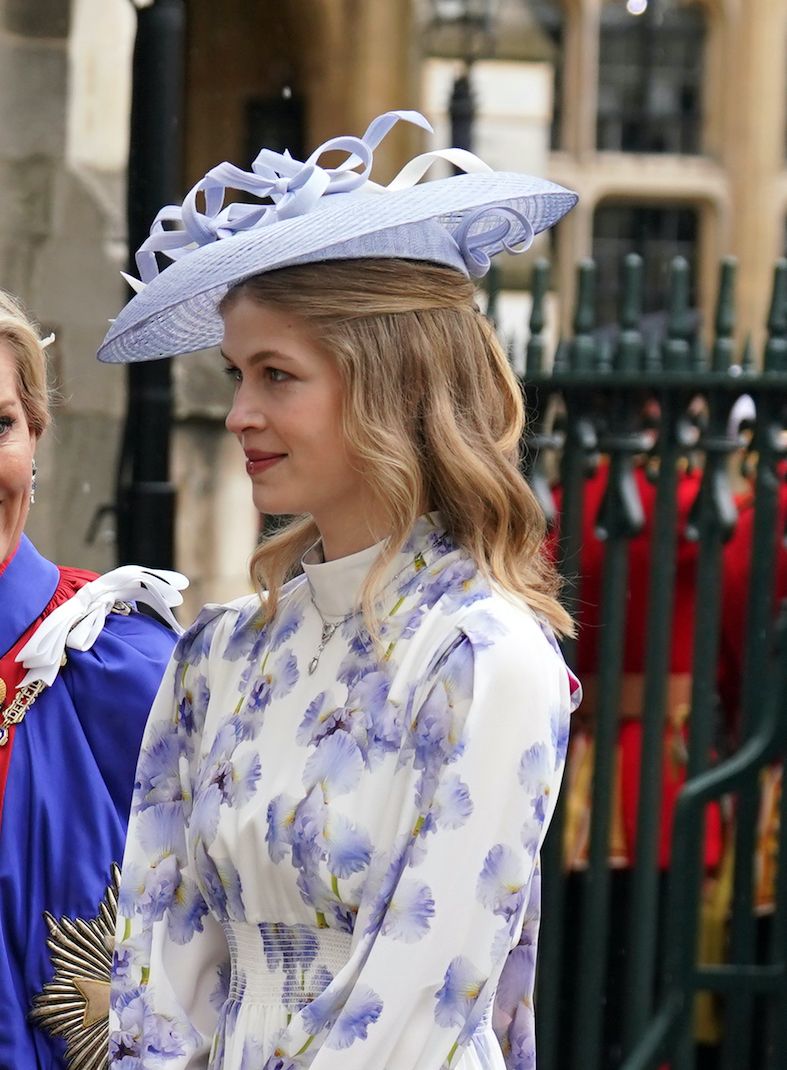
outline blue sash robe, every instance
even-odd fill
[[[68,662],[51,687],[36,700],[15,732],[0,827],[0,1070],[61,1070],[67,1066],[65,1042],[28,1021],[32,1002],[53,975],[44,911],[56,917],[94,919],[109,882],[111,864],[121,862],[138,752],[144,725],[176,636],[152,618],[134,612],[127,616],[111,613],[93,648],[86,652],[68,651]],[[8,651],[47,607],[59,585],[60,572],[24,538],[0,579],[0,655]]]

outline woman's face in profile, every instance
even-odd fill
[[[342,383],[335,361],[300,317],[240,297],[225,312],[222,350],[228,373],[235,382],[235,399],[226,420],[227,428],[237,437],[245,453],[256,508],[263,514],[311,514],[320,528],[338,509],[355,516],[369,494],[349,453],[342,426]]]
[[[15,549],[23,531],[29,510],[33,461],[36,439],[29,429],[18,390],[15,358],[7,343],[0,341],[0,562],[4,561]]]

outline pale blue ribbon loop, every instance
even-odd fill
[[[469,273],[474,277],[482,277],[489,270],[492,256],[503,250],[513,253],[523,253],[532,243],[535,234],[530,220],[522,213],[510,206],[497,204],[480,208],[465,217],[453,235]],[[483,220],[494,220],[493,225],[480,229],[473,230]]]
[[[142,281],[147,284],[160,273],[155,253],[162,253],[172,260],[177,260],[197,248],[251,229],[307,214],[313,210],[323,196],[357,190],[369,181],[374,152],[396,123],[404,120],[432,133],[432,127],[420,113],[413,111],[391,111],[372,120],[363,137],[341,136],[326,141],[303,162],[294,159],[288,152],[280,153],[264,148],[253,162],[251,172],[225,162],[211,169],[186,195],[182,207],[167,205],[156,215],[148,237],[137,251],[136,260]],[[224,201],[228,188],[247,193],[267,202],[263,204],[231,203],[225,207]],[[322,168],[317,161],[329,151],[345,152],[348,157],[336,167]],[[197,206],[201,194],[203,211]]]

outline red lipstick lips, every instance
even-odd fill
[[[283,454],[256,450],[244,450],[247,459],[246,466],[246,471],[251,476],[264,472],[287,455]]]

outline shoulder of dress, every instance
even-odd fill
[[[562,661],[562,655],[550,626],[540,618],[522,597],[492,584],[488,596],[465,607],[455,615],[452,622],[456,630],[467,638],[475,650],[481,650],[520,662],[531,653],[535,656],[552,652]]]
[[[460,628],[466,624],[471,625],[478,622],[493,621],[506,628],[524,632],[538,631],[540,626],[539,619],[531,607],[521,595],[508,591],[493,581],[489,581],[483,596],[461,607],[454,616],[454,620]]]
[[[494,585],[489,598],[467,607],[456,625],[458,632],[467,638],[473,650],[474,659],[483,659],[487,669],[493,671],[496,680],[529,681],[531,686],[537,679],[551,679],[558,682],[564,697],[564,704],[570,712],[577,708],[582,699],[582,689],[578,679],[567,665],[556,636],[549,624],[533,610],[523,598]]]
[[[193,622],[179,638],[174,651],[175,660],[188,663],[195,661],[209,652],[214,641],[221,644],[227,640],[230,634],[250,623],[257,617],[260,611],[260,603],[258,595],[252,594],[224,603],[207,603],[201,610]]]
[[[279,600],[281,601],[292,596],[296,592],[307,582],[306,577],[303,573],[299,573],[282,584],[279,593]],[[267,592],[264,592],[263,597],[267,596]]]

